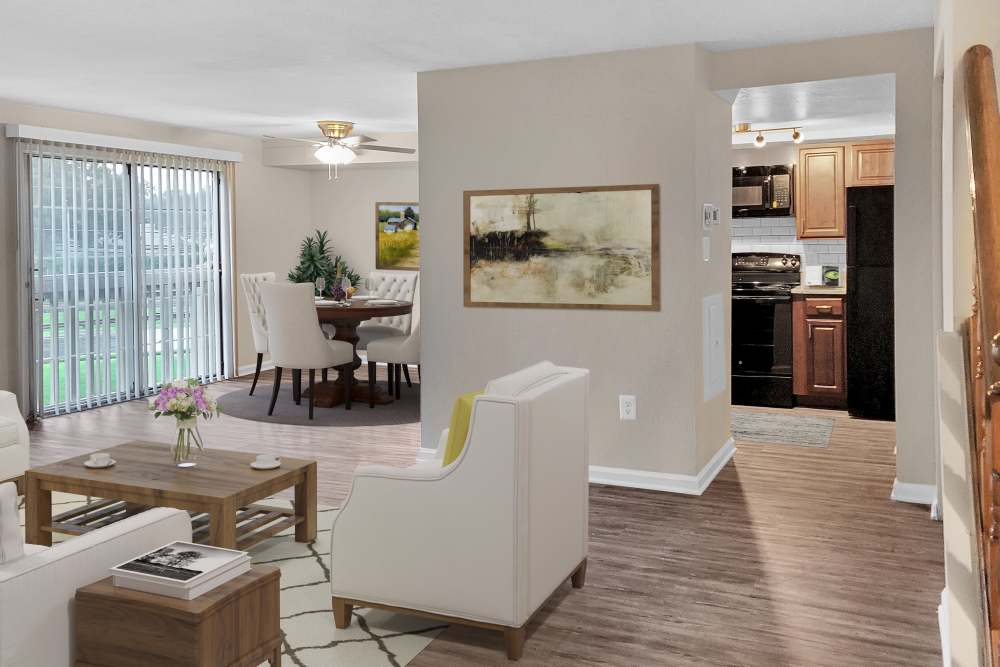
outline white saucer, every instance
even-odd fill
[[[274,464],[270,464],[266,465],[259,464],[255,461],[250,463],[250,467],[256,470],[270,470],[279,468],[281,465],[281,460],[279,457]]]
[[[99,469],[108,468],[114,466],[116,462],[113,458],[108,463],[104,464],[98,464],[91,462],[89,459],[84,462],[85,467],[92,469]]]

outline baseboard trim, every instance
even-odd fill
[[[736,451],[734,440],[730,437],[706,465],[696,475],[689,475],[597,466],[590,466],[590,483],[669,492],[691,495],[702,495],[721,470],[732,458]]]
[[[237,377],[254,374],[256,367],[256,363],[240,366],[237,369]],[[261,371],[270,370],[274,368],[273,362],[267,361],[262,364]]]
[[[936,487],[934,485],[924,484],[904,483],[895,478],[890,496],[892,501],[932,506],[936,503],[937,495]]]

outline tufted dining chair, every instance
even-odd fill
[[[368,275],[375,283],[372,289],[372,295],[384,299],[392,299],[414,303],[414,310],[416,310],[418,289],[418,273],[395,273],[375,271]],[[358,327],[358,349],[367,349],[367,343],[375,339],[404,334],[409,335],[412,322],[412,315],[408,314],[396,316],[375,318],[364,322]]]
[[[308,370],[309,405],[309,419],[313,419],[315,371],[336,367],[344,367],[347,384],[345,388],[345,409],[351,409],[351,398],[353,375],[354,351],[352,344],[342,341],[326,339],[318,322],[313,296],[313,286],[309,283],[294,283],[272,282],[261,285],[261,294],[268,317],[268,331],[270,354],[275,367],[274,381],[268,416],[273,413],[280,387],[283,369],[287,368],[296,371]]]
[[[256,367],[252,384],[249,394],[252,396],[256,387],[261,369],[264,354],[269,353],[266,314],[261,297],[260,285],[276,281],[276,274],[271,272],[251,274],[241,274],[240,278],[246,297],[255,350],[257,354],[256,361]]]

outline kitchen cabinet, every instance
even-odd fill
[[[845,320],[843,296],[815,297],[795,295],[792,303],[793,331],[793,389],[800,403],[839,407],[843,406],[846,400],[846,353]]]
[[[854,143],[849,145],[847,187],[856,187],[894,185],[894,141],[876,141]]]
[[[841,144],[800,148],[798,165],[796,171],[796,218],[798,238],[841,238],[845,236],[846,220],[845,158],[846,146]]]

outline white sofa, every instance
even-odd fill
[[[0,564],[0,667],[71,667],[74,663],[74,601],[76,589],[108,576],[108,568],[170,542],[191,540],[191,522],[187,512],[168,508],[155,508],[50,547],[24,544],[25,556],[11,562]]]
[[[21,480],[24,472],[29,466],[29,432],[19,409],[16,396],[10,392],[0,390],[0,482],[9,481],[15,481],[20,491],[23,491]]]
[[[331,542],[331,584],[337,627],[348,627],[353,606],[391,607],[454,622],[464,622],[504,631],[509,659],[521,657],[527,622],[559,585],[572,576],[574,587],[583,586],[586,566],[588,522],[588,371],[544,362],[488,383],[485,393],[475,398],[465,447],[459,457],[446,467],[430,461],[404,470],[371,464],[357,468],[351,492],[333,523]]]

